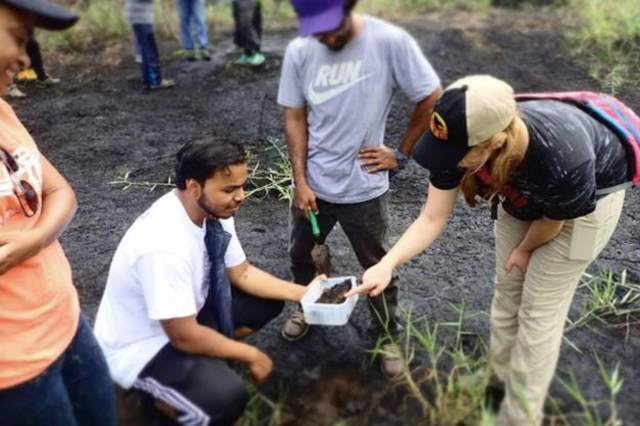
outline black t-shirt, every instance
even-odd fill
[[[596,204],[596,189],[611,187],[628,181],[628,163],[623,143],[613,132],[577,107],[563,102],[549,100],[520,102],[519,107],[521,116],[529,131],[530,142],[523,162],[511,176],[501,195],[502,205],[508,213],[521,220],[536,220],[543,216],[556,220],[574,219],[594,212]],[[437,188],[445,190],[459,187],[463,172],[460,168],[431,174],[430,181]],[[479,179],[482,194],[484,183]]]

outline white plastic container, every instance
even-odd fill
[[[344,277],[337,277],[322,281],[317,282],[310,286],[307,292],[301,300],[301,303],[306,322],[311,325],[327,325],[340,326],[346,324],[357,302],[359,295],[355,295],[346,299],[342,304],[336,304],[314,303],[322,294],[324,289],[330,288],[347,280],[351,281],[351,288],[356,287],[356,279],[352,276],[346,276]]]

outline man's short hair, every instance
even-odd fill
[[[231,166],[246,163],[247,159],[246,152],[241,144],[221,138],[212,134],[208,134],[189,141],[180,149],[176,156],[177,162],[175,168],[175,177],[177,187],[182,190],[186,189],[186,181],[189,179],[195,179],[200,185],[204,186],[206,180],[214,176],[217,171],[227,169]]]

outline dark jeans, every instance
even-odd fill
[[[320,199],[316,200],[319,211],[317,218],[321,236],[321,244],[325,241],[335,224],[339,223],[348,238],[361,266],[366,269],[378,263],[386,253],[387,234],[389,221],[388,208],[388,192],[379,197],[365,202],[353,204],[341,204],[331,203]],[[289,252],[291,264],[291,271],[295,282],[305,285],[312,281],[316,274],[311,255],[315,242],[310,225],[301,212],[292,205],[290,209],[290,235]],[[387,326],[390,332],[396,332],[398,328],[396,317],[397,305],[397,295],[396,278],[379,297],[369,298],[372,315],[381,320],[376,322],[382,332]]]
[[[231,426],[243,413],[249,397],[241,377],[224,360],[203,356],[186,354],[174,348],[171,344],[167,344],[161,350],[145,367],[134,384],[135,388],[150,394],[174,408],[178,414],[178,421],[183,424],[193,426]],[[281,313],[284,306],[283,302],[255,298],[232,288],[233,294],[233,314],[236,327],[248,327],[257,331]],[[198,323],[213,328],[217,328],[211,310],[212,304],[208,299],[198,316]]]
[[[104,356],[85,318],[81,316],[77,333],[66,351],[46,370],[34,379],[14,387],[0,391],[0,425],[9,426],[116,426],[115,406],[113,386]]]
[[[133,24],[133,30],[138,47],[139,46],[142,59],[141,68],[143,82],[145,86],[156,86],[160,84],[162,80],[162,76],[159,51],[156,43],[153,24]]]
[[[232,3],[234,20],[235,24],[234,41],[236,45],[243,49],[245,54],[251,55],[261,50],[262,22],[262,14],[261,5],[255,0],[238,0]]]

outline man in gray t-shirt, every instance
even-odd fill
[[[440,80],[412,37],[402,29],[375,18],[352,13],[356,0],[291,0],[300,20],[301,37],[292,41],[286,51],[281,75],[278,103],[286,108],[285,115],[286,138],[294,174],[294,197],[290,214],[291,227],[290,244],[291,267],[294,281],[307,285],[315,275],[311,254],[314,242],[308,223],[308,207],[317,214],[323,241],[338,221],[349,239],[361,265],[367,268],[377,263],[386,253],[388,171],[402,167],[410,156],[415,142],[428,126],[430,112],[441,91]],[[406,134],[395,151],[383,145],[386,121],[394,95],[400,89],[415,106]],[[397,303],[397,289],[391,288],[385,292],[387,311],[382,300],[371,300],[380,313],[391,312],[383,321],[392,331],[396,326],[393,313]],[[299,311],[283,327],[283,337],[288,340],[299,340],[309,328]]]

